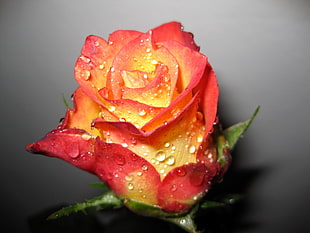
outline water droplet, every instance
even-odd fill
[[[143,188],[138,188],[138,192],[142,193],[143,192]]]
[[[180,222],[181,225],[183,225],[187,222],[186,221],[185,219],[181,219]],[[183,205],[180,206],[183,207]]]
[[[168,122],[166,121],[163,122],[164,125],[168,125]]]
[[[190,183],[194,186],[198,186],[202,185],[203,182],[205,177],[205,173],[199,173],[197,174],[193,173],[190,177]]]
[[[195,154],[196,148],[195,146],[191,146],[189,149],[189,153],[193,154],[194,152]]]
[[[138,157],[137,155],[133,153],[131,157],[132,160],[135,161],[139,158]]]
[[[146,111],[143,109],[141,109],[138,113],[139,116],[145,116],[146,115]]]
[[[143,171],[147,171],[148,170],[148,166],[147,165],[143,165],[142,168]]]
[[[85,140],[89,140],[93,137],[91,135],[87,134],[82,134],[81,137]]]
[[[198,144],[199,143],[203,141],[203,135],[198,135],[197,140]]]
[[[134,180],[133,179],[133,176],[131,175],[127,175],[126,177],[125,175],[125,180],[130,181]]]
[[[116,108],[114,107],[116,106],[111,106],[107,109],[111,112],[114,112]]]
[[[128,183],[127,186],[128,190],[133,190],[134,189],[134,185],[132,183]]]
[[[165,173],[165,171],[166,170],[162,169],[160,171],[161,174]]]
[[[177,190],[177,186],[178,185],[174,184],[170,187],[170,191],[174,192],[175,191]]]
[[[66,148],[66,150],[69,156],[74,159],[78,158],[80,154],[79,148],[78,144],[72,144]]]
[[[217,125],[219,123],[219,119],[220,118],[216,117],[214,122],[213,125]]]
[[[184,168],[180,167],[181,168],[177,168],[176,171],[177,175],[180,176],[185,176],[186,174],[186,172]]]
[[[113,68],[112,66],[110,69],[111,72],[114,72],[115,70],[114,66]]]
[[[141,172],[137,172],[138,177],[139,176],[142,176],[143,173]]]
[[[126,143],[122,143],[121,145],[126,148],[128,147],[128,144]]]
[[[83,55],[81,55],[80,58],[83,62],[88,63],[90,63],[91,60],[89,60],[91,59]]]
[[[104,64],[100,64],[99,67],[99,69],[104,69],[105,65]]]
[[[80,73],[80,77],[81,77],[86,81],[90,79],[90,71],[88,70],[82,70]]]
[[[124,118],[119,118],[119,121],[122,122],[126,122],[126,119]]]
[[[165,142],[164,145],[167,149],[170,145],[170,143],[169,142]]]
[[[176,150],[176,146],[174,144],[171,148],[172,151]]]
[[[109,41],[108,44],[111,45],[114,43],[111,41]]]
[[[214,132],[214,128],[211,128],[209,132],[207,133],[212,134]]]
[[[171,166],[172,165],[175,163],[175,159],[174,156],[168,156],[170,157],[166,158],[166,164]]]
[[[137,142],[138,141],[134,138],[131,138],[131,142],[134,146]]]
[[[158,160],[160,162],[164,161],[166,157],[166,155],[164,151],[158,151],[155,155],[156,160]]]
[[[150,53],[151,51],[150,47],[149,49],[148,47],[146,50],[147,53]]]
[[[119,165],[123,166],[126,162],[124,157],[121,155],[117,155],[116,159],[116,163]]]

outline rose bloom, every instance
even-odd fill
[[[230,163],[230,157],[226,150],[224,159],[220,159],[216,144],[217,120],[216,116],[219,91],[215,74],[206,56],[200,53],[191,33],[184,32],[179,22],[171,22],[143,33],[137,31],[119,30],[111,34],[108,41],[96,36],[88,36],[75,66],[75,78],[79,85],[73,95],[74,109],[68,109],[63,122],[54,130],[48,133],[43,139],[27,146],[28,151],[62,159],[82,169],[95,174],[117,195],[126,203],[132,201],[156,207],[171,213],[186,212],[203,197],[213,183],[222,177]]]

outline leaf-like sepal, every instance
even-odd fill
[[[87,209],[93,208],[98,211],[109,207],[118,208],[122,207],[122,202],[116,195],[111,192],[106,192],[104,194],[94,198],[81,203],[79,203],[69,206],[63,208],[58,211],[55,212],[48,217],[49,221],[51,219],[56,219],[64,216],[68,216],[71,214],[82,211],[82,212],[87,213]]]
[[[224,130],[224,135],[228,143],[230,150],[232,150],[236,144],[238,140],[245,132],[249,127],[256,116],[258,114],[260,107],[258,106],[253,114],[251,118],[243,122],[238,123]]]

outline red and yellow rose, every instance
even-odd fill
[[[96,36],[88,36],[75,67],[75,77],[79,85],[73,96],[74,108],[67,111],[64,121],[54,130],[37,142],[27,146],[27,150],[32,152],[60,158],[82,169],[95,174],[110,187],[113,192],[125,201],[139,202],[158,207],[168,212],[185,212],[203,196],[214,180],[220,178],[227,169],[230,159],[227,153],[220,161],[212,132],[217,122],[216,116],[219,91],[215,75],[205,55],[201,54],[190,33],[182,31],[180,23],[171,22],[143,33],[135,31],[120,30],[111,34],[108,41]]]

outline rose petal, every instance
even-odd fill
[[[86,40],[81,52],[82,55],[77,60],[75,67],[75,77],[78,83],[87,95],[98,103],[100,104],[100,95],[96,92],[106,86],[107,75],[110,70],[112,63],[115,56],[123,46],[141,34],[140,32],[134,31],[116,31],[109,36],[109,43],[102,38],[95,36],[89,36]]]
[[[170,96],[169,101],[173,95],[175,86],[178,76],[178,63],[165,47],[155,47],[153,42],[151,32],[143,34],[123,47],[120,51],[116,56],[113,62],[113,72],[111,72],[111,75],[107,81],[111,90],[113,94],[113,99],[126,98],[122,96],[122,92],[127,82],[122,81],[127,79],[127,76],[121,77],[125,70],[130,72],[138,70],[147,74],[144,79],[146,84],[152,82],[155,77],[154,72],[156,69],[158,63],[163,64],[168,67],[168,76],[166,76],[170,78],[170,86],[169,90]],[[161,98],[165,101],[167,101],[167,98]],[[127,86],[128,89],[132,86]]]
[[[202,110],[204,114],[205,118],[205,122],[206,130],[209,132],[212,128],[216,117],[217,111],[218,100],[219,92],[218,86],[215,73],[210,65],[209,64],[206,68],[202,81],[198,87],[197,88],[201,90],[203,90],[202,103]]]
[[[101,132],[103,140],[104,140],[122,145],[145,159],[154,166],[159,173],[162,180],[166,174],[176,167],[181,166],[187,163],[196,163],[196,154],[199,147],[205,134],[204,120],[202,114],[196,112],[199,106],[198,104],[200,100],[198,93],[197,93],[187,106],[181,111],[179,115],[169,121],[163,123],[154,130],[145,132],[136,128],[131,123],[95,121],[93,126],[97,128]]]
[[[179,77],[177,84],[177,88],[180,94],[186,88],[191,89],[199,83],[200,79],[202,79],[206,66],[208,62],[206,56],[198,52],[188,48],[175,41],[164,41],[157,44],[168,49],[171,54],[175,57],[176,61],[178,61],[179,67],[180,72]]]
[[[95,102],[85,94],[81,88],[78,88],[73,95],[74,105],[74,109],[67,110],[65,119],[59,129],[69,128],[73,128],[82,129],[94,136],[100,136],[99,132],[94,128],[90,126],[93,120],[100,116],[101,117],[105,116],[104,120],[105,119],[113,120],[117,119],[106,109],[102,107]]]
[[[27,146],[26,148],[29,152],[43,154],[52,157],[56,157],[64,160],[82,169],[93,173],[96,166],[96,162],[94,158],[94,148],[95,138],[90,135],[86,131],[78,129],[64,129],[62,130],[54,130],[49,133],[42,139],[34,143]]]
[[[159,175],[152,165],[150,164],[144,159],[138,156],[129,150],[117,144],[111,143],[105,143],[99,140],[96,141],[95,148],[96,165],[97,163],[96,173],[114,192],[122,198],[143,202],[145,202],[151,205],[157,205],[157,188],[160,183]]]
[[[186,211],[195,203],[202,197],[205,191],[210,185],[213,177],[208,175],[208,170],[205,165],[201,164],[196,164],[192,163],[190,164],[184,165],[176,168],[169,172],[165,178],[162,182],[158,190],[158,199],[160,207],[165,210],[171,212],[182,212]]]
[[[195,43],[193,39],[193,35],[192,33],[184,32],[182,29],[182,25],[178,22],[171,22],[162,25],[152,30],[153,34],[153,39],[156,43],[160,42],[173,40],[178,42],[187,47],[196,51],[199,51],[199,48]]]
[[[163,108],[150,106],[133,100],[128,99],[112,100],[104,98],[103,97],[102,102],[108,109],[113,115],[117,116],[119,121],[125,121],[129,122],[133,124],[139,128],[142,128],[146,123],[152,119],[157,115],[163,110]]]
[[[162,64],[158,64],[154,73],[156,78],[152,81],[146,86],[141,88],[133,88],[123,87],[122,98],[134,100],[151,106],[158,107],[167,107],[171,103],[171,99],[176,96],[171,96],[171,83],[171,79],[166,66]]]

